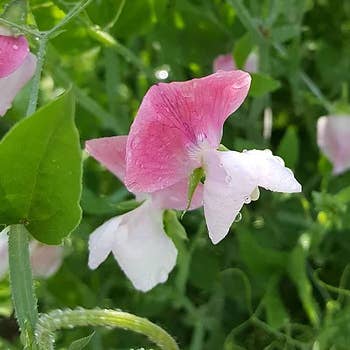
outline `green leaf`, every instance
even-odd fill
[[[350,201],[350,186],[348,186],[339,191],[334,197],[336,198],[336,201],[338,201],[342,203],[349,203]]]
[[[251,85],[250,92],[249,92],[251,96],[256,97],[262,96],[267,93],[274,91],[280,87],[280,82],[276,80],[265,74],[259,73],[253,73],[251,74],[252,78],[252,82]]]
[[[0,161],[2,168],[0,175],[0,195],[1,199],[0,214],[0,223],[5,225],[24,223],[31,234],[39,241],[49,244],[59,244],[77,225],[81,218],[81,210],[79,204],[81,189],[82,163],[79,136],[74,124],[74,99],[71,91],[64,94],[29,117],[22,120],[6,134],[0,144]]]
[[[120,215],[135,209],[143,203],[134,199],[122,201],[112,196],[99,196],[90,190],[84,187],[82,194],[81,203],[84,213],[92,215]],[[124,192],[124,189],[121,189],[121,192]]]
[[[294,126],[289,126],[282,139],[278,147],[277,151],[277,155],[281,157],[285,162],[287,167],[294,168],[296,167],[299,156],[299,141],[297,131]]]
[[[187,234],[184,228],[180,222],[174,210],[167,210],[164,212],[163,219],[165,232],[167,233],[170,238],[175,240],[177,239],[186,240],[188,239]]]
[[[294,25],[285,25],[278,27],[273,28],[272,37],[273,42],[277,42],[282,43],[291,39],[299,34],[300,30],[300,26],[298,25],[292,24]]]
[[[11,0],[13,1],[9,2],[5,8],[5,10],[1,16],[3,18],[11,22],[18,24],[23,24],[26,22],[28,9],[27,8],[27,1],[25,0]]]
[[[305,311],[311,322],[315,326],[319,326],[318,306],[315,301],[312,294],[312,286],[307,276],[306,269],[306,259],[305,252],[302,247],[298,244],[292,251],[290,254],[287,269],[288,274],[293,282],[297,286],[298,293]]]
[[[191,205],[192,198],[197,187],[203,178],[204,176],[204,172],[203,168],[197,168],[195,169],[194,169],[190,177],[188,189],[188,201],[187,206],[185,210],[182,215],[183,216],[190,207]]]
[[[69,346],[68,350],[79,350],[83,349],[88,345],[95,333],[96,332],[92,332],[91,334],[85,337],[79,339],[75,341]]]
[[[272,278],[270,282],[266,293],[264,299],[264,304],[266,312],[267,323],[273,328],[278,329],[285,325],[289,318],[288,314],[284,305],[281,299],[280,294],[278,290],[278,286],[279,278]]]
[[[237,68],[243,68],[248,56],[251,51],[253,47],[253,45],[250,34],[248,32],[244,35],[236,42],[233,53],[234,58]]]
[[[241,258],[251,272],[257,277],[261,278],[265,280],[267,276],[269,277],[275,273],[281,273],[285,268],[285,262],[287,257],[287,253],[272,249],[269,247],[265,247],[259,244],[256,240],[255,236],[248,231],[243,230],[238,233],[239,246]]]

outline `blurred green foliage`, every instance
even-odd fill
[[[225,124],[223,144],[231,149],[268,148],[285,159],[303,185],[303,193],[298,195],[277,194],[263,191],[260,200],[243,208],[241,221],[233,224],[230,234],[217,247],[210,244],[201,210],[187,213],[181,221],[186,230],[188,241],[174,212],[167,212],[164,219],[169,235],[176,240],[180,252],[177,266],[166,283],[145,294],[135,291],[111,257],[95,272],[87,268],[87,242],[89,233],[106,219],[129,210],[137,205],[115,177],[90,158],[85,158],[82,205],[85,214],[80,225],[65,243],[65,261],[59,272],[49,280],[36,282],[40,311],[74,306],[119,308],[148,318],[168,330],[185,350],[288,349],[341,350],[350,348],[349,290],[350,224],[350,172],[334,178],[329,162],[319,153],[316,143],[316,121],[319,116],[348,108],[344,94],[350,82],[350,2],[341,0],[93,0],[86,10],[68,24],[49,44],[41,85],[40,104],[45,105],[70,85],[77,101],[76,121],[83,147],[86,139],[117,134],[126,134],[146,90],[157,81],[156,72],[164,69],[170,73],[166,81],[181,80],[211,74],[213,59],[219,54],[232,52],[239,66],[253,49],[258,53],[260,64],[259,72],[253,78],[253,88],[245,104]],[[46,31],[59,22],[77,1],[71,0],[30,0],[31,25]],[[152,348],[143,337],[126,332],[97,329],[86,348],[98,350],[113,349]],[[17,330],[14,325],[7,280],[0,283],[0,349],[18,348]],[[17,98],[12,109],[0,123],[1,136],[24,116],[28,97],[28,87]],[[67,349],[73,341],[91,334],[90,328],[61,332],[57,342],[59,348]],[[269,106],[273,112],[272,137],[264,137],[264,111]],[[34,37],[29,37],[35,52],[38,45]]]

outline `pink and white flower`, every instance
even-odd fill
[[[229,54],[224,54],[217,56],[213,62],[213,71],[216,72],[220,70],[229,71],[236,70],[237,68],[236,62],[234,60],[233,56],[230,52]],[[255,52],[251,52],[248,56],[243,68],[244,71],[246,71],[250,73],[254,73],[258,71],[258,60],[259,62],[258,56]]]
[[[241,71],[225,71],[221,70],[209,76],[184,82],[162,83],[152,86],[146,94],[143,100],[131,129],[127,142],[125,182],[130,191],[153,193],[187,180],[195,168],[202,167],[206,173],[203,187],[204,211],[210,238],[215,245],[226,236],[232,223],[244,204],[257,198],[257,187],[263,187],[272,191],[287,192],[301,192],[301,186],[296,180],[291,170],[285,167],[283,161],[268,150],[263,151],[255,150],[243,152],[227,151],[218,151],[225,121],[242,104],[248,93],[251,79],[248,73]]]
[[[350,116],[346,115],[338,115],[336,116],[324,116],[319,118],[317,124],[317,142],[320,149],[329,159],[333,165],[333,174],[341,174],[350,168]]]
[[[31,53],[30,54],[28,42],[24,36],[13,36],[10,31],[0,26],[0,89],[1,93],[0,98],[0,116],[3,116],[11,106],[13,100],[17,94],[30,79],[31,79],[35,72],[37,59],[36,56]]]
[[[60,267],[62,263],[63,259],[63,246],[51,246],[40,243],[36,241],[31,241],[29,246],[30,252],[30,258],[33,274],[36,278],[48,278],[56,273]],[[8,236],[5,230],[0,233],[0,279],[3,278],[8,271],[9,266],[8,257]]]
[[[158,284],[166,281],[169,274],[175,265],[177,256],[177,251],[174,244],[164,231],[163,224],[163,209],[185,209],[187,205],[187,194],[188,184],[186,179],[168,187],[148,195],[135,191],[136,199],[145,201],[137,208],[125,214],[112,218],[100,226],[89,237],[89,267],[94,270],[106,259],[111,252],[125,274],[130,280],[135,288],[144,292],[148,291]],[[86,142],[86,151],[102,164],[123,182],[125,177],[126,153],[127,136],[117,136],[90,140]],[[202,197],[201,186],[195,193],[191,208],[201,206]]]

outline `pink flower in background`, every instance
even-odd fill
[[[322,151],[329,159],[333,165],[333,174],[339,174],[349,169],[350,169],[350,116],[341,115],[337,116],[324,116],[318,119],[317,126],[317,141],[318,145]]]
[[[30,259],[32,267],[33,275],[38,278],[47,278],[53,275],[57,272],[61,265],[63,260],[63,247],[59,246],[51,246],[40,243],[36,241],[30,241]],[[8,238],[7,234],[3,231],[0,235],[0,280],[7,272],[9,267],[8,262]]]
[[[184,82],[160,83],[151,87],[144,97],[128,137],[126,158],[127,162],[125,181],[128,188],[134,192],[155,192],[187,180],[195,168],[202,167],[206,173],[203,187],[204,211],[210,237],[213,243],[217,243],[225,237],[232,223],[244,204],[258,198],[258,186],[274,191],[287,192],[301,192],[301,186],[295,179],[291,170],[285,167],[281,158],[273,156],[269,150],[261,151],[255,150],[243,152],[227,151],[218,151],[225,121],[242,104],[248,93],[251,79],[248,73],[239,70],[226,72],[222,70],[206,77]]]
[[[0,89],[1,93],[0,98],[0,116],[3,116],[11,106],[13,100],[17,94],[23,87],[33,76],[36,68],[36,63],[37,61],[36,56],[30,53],[28,43],[24,36],[18,36],[18,37],[11,35],[11,32],[0,26]]]
[[[30,241],[30,259],[33,272],[33,276],[40,278],[47,278],[55,274],[59,269],[62,263],[63,259],[63,246],[58,246],[42,244],[37,241]]]
[[[237,67],[233,57],[232,54],[223,54],[225,55],[221,55],[217,56],[213,63],[213,71],[216,72],[220,70],[229,71],[238,69],[237,68]],[[258,57],[256,53],[252,52],[253,53],[250,53],[247,59],[243,68],[243,70],[248,72],[250,73],[254,73],[258,71]]]
[[[174,185],[148,195],[135,191],[136,199],[145,201],[137,208],[125,214],[112,218],[100,226],[89,237],[89,268],[96,269],[108,256],[112,252],[116,260],[126,275],[131,281],[136,289],[146,292],[158,284],[166,281],[169,274],[175,265],[177,256],[177,251],[172,241],[166,234],[163,227],[163,209],[185,209],[187,205],[187,192],[188,188],[187,179],[182,180]],[[124,182],[125,176],[125,160],[127,136],[117,136],[90,140],[86,142],[86,151]],[[200,186],[195,193],[191,208],[200,207],[202,199],[202,190]]]

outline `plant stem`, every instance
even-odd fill
[[[90,4],[92,0],[82,0],[73,7],[71,11],[69,11],[65,17],[55,26],[47,32],[47,37],[49,37],[60,29],[67,24],[70,20],[76,16],[81,12]]]
[[[37,107],[39,92],[40,82],[42,70],[43,67],[46,50],[47,41],[47,37],[46,36],[42,36],[41,38],[40,36],[39,50],[37,56],[37,65],[35,74],[33,78],[28,106],[26,114],[26,116],[28,116],[34,113]]]
[[[22,342],[26,348],[33,349],[34,337],[34,330],[38,319],[37,302],[34,292],[33,282],[29,256],[29,245],[28,232],[24,225],[10,225],[9,234],[9,271],[12,297],[16,316],[21,332],[22,338]]]
[[[236,11],[239,18],[243,25],[251,34],[253,38],[255,38],[257,45],[261,46],[261,43],[266,42],[266,39],[247,9],[242,0],[226,0]],[[300,70],[299,73],[301,79],[307,87],[314,95],[328,112],[332,112],[332,108],[331,104],[322,93],[315,83],[312,80],[304,71]],[[271,43],[274,48],[282,57],[287,58],[288,56],[287,51],[280,45],[275,43]]]
[[[115,327],[133,331],[147,336],[153,342],[162,349],[167,350],[180,350],[174,339],[164,330],[146,319],[122,311],[93,309],[78,309],[72,310],[69,309],[65,310],[56,310],[44,315],[40,317],[36,331],[36,339],[40,350],[49,350],[54,349],[53,345],[55,340],[54,332],[61,329],[66,329],[79,326],[98,326]]]

